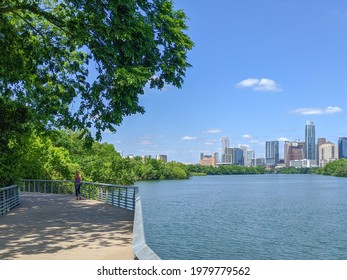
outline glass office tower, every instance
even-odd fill
[[[279,162],[279,141],[267,141],[266,144],[266,165],[277,165]]]
[[[338,157],[339,159],[344,158],[346,158],[347,160],[347,137],[340,137],[338,141]]]
[[[305,158],[311,160],[316,160],[316,153],[315,134],[315,126],[313,122],[311,121],[307,121],[305,129]]]

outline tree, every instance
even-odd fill
[[[15,183],[15,179],[19,177],[21,159],[25,151],[24,147],[26,146],[27,140],[31,134],[31,128],[30,121],[32,117],[25,106],[19,106],[14,102],[10,100],[6,101],[0,97],[0,187],[1,187]]]
[[[341,159],[327,163],[322,170],[322,174],[325,175],[329,175],[341,177],[347,177],[347,160],[343,158]]]
[[[5,100],[12,100],[34,112],[32,120],[36,126],[45,129],[64,127],[74,129],[84,129],[89,136],[91,127],[96,127],[96,139],[101,140],[101,132],[107,129],[114,132],[125,116],[137,113],[144,113],[144,109],[139,103],[138,96],[144,93],[144,88],[148,83],[151,88],[163,89],[165,82],[181,88],[186,70],[190,65],[187,61],[187,53],[193,46],[191,39],[185,34],[187,17],[183,11],[174,9],[172,0],[3,0],[0,5],[0,95]]]

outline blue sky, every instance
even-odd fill
[[[163,91],[158,91],[147,89],[145,95],[141,96],[140,103],[145,107],[146,113],[125,118],[116,134],[103,133],[103,141],[113,143],[118,151],[126,155],[148,155],[167,154],[169,161],[173,160],[186,163],[198,163],[200,152],[208,153],[221,152],[221,137],[230,136],[231,146],[236,147],[241,143],[256,151],[256,157],[263,157],[265,152],[265,141],[280,140],[303,140],[306,121],[313,120],[316,126],[316,137],[324,137],[337,144],[338,138],[347,135],[347,0],[258,0],[201,0],[197,1],[175,0],[175,8],[184,10],[189,18],[187,33],[195,43],[195,47],[189,54],[189,62],[194,66],[187,71],[185,82],[181,90],[167,85]]]

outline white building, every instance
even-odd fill
[[[304,168],[317,167],[317,165],[316,160],[300,159],[302,160],[291,160],[290,163],[290,167],[300,168]]]

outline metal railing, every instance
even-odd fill
[[[96,200],[119,207],[131,210],[135,210],[135,187],[122,186],[118,185],[100,183],[86,182],[82,182],[81,191],[82,196],[88,199]],[[62,194],[72,194],[75,192],[73,180],[42,180],[24,179],[22,181],[21,190],[29,192],[51,193]]]
[[[14,186],[11,186],[0,188],[0,215],[2,215],[9,211],[20,204],[19,197],[19,187],[16,185],[12,185]]]
[[[26,179],[21,180],[20,189],[21,191],[30,192],[47,193],[58,194],[73,194],[74,192],[74,181],[70,180],[44,180]]]
[[[88,199],[96,200],[118,207],[134,211],[133,238],[133,249],[134,259],[143,260],[160,260],[159,256],[147,245],[145,238],[142,211],[141,200],[138,187],[122,186],[110,184],[87,182],[82,182],[81,191],[82,196]],[[74,194],[74,181],[70,180],[40,180],[27,179],[22,180],[21,191],[46,193],[69,194]]]

